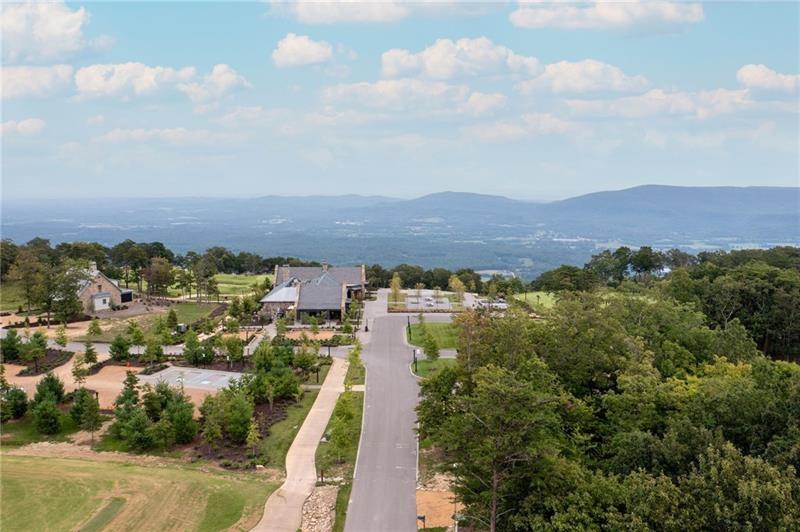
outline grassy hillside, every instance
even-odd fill
[[[234,474],[210,470],[206,471],[167,463],[153,464],[143,462],[139,464],[81,459],[52,458],[4,455],[0,489],[4,531],[52,530],[198,530],[208,531],[233,529],[248,530],[260,519],[266,497],[278,486],[255,474]]]

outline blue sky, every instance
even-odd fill
[[[270,3],[68,3],[3,5],[2,193],[4,198],[127,196],[233,196],[359,193],[409,197],[444,190],[492,193],[527,199],[549,199],[651,183],[686,185],[798,185],[799,4],[795,3],[597,3],[463,4],[386,2]]]

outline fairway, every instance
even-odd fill
[[[4,455],[2,456],[3,474],[0,481],[2,528],[6,531],[53,530],[201,530],[249,530],[260,518],[266,498],[277,486],[254,473],[228,473],[214,470],[208,471],[168,463],[136,465],[120,462]]]
[[[255,283],[262,284],[265,278],[272,276],[264,274],[259,275],[241,274],[216,274],[214,277],[218,285],[220,296],[232,296],[247,295],[253,293],[253,286]]]
[[[425,327],[431,333],[440,349],[455,349],[458,336],[458,327],[450,323],[442,323],[426,322]],[[409,337],[409,343],[422,348],[422,328],[420,324],[412,324]]]

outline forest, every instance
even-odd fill
[[[440,469],[453,477],[455,493],[464,505],[463,524],[493,530],[796,530],[800,519],[800,365],[786,360],[797,358],[800,281],[798,251],[795,247],[682,256],[683,264],[665,272],[657,253],[645,250],[633,265],[630,250],[600,253],[584,268],[564,266],[533,281],[536,288],[557,291],[557,301],[550,309],[533,313],[522,304],[501,315],[470,311],[455,318],[459,329],[457,365],[423,381],[418,413],[421,437],[441,452]]]

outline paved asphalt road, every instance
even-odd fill
[[[412,352],[404,341],[404,330],[407,318],[403,315],[387,315],[374,318],[370,323],[371,341],[365,345],[362,358],[367,368],[366,407],[362,437],[345,528],[346,532],[391,531],[416,531],[416,504],[415,499],[417,456],[415,429],[416,417],[414,410],[418,400],[418,385],[408,368]]]
[[[405,342],[405,329],[409,314],[386,314],[387,290],[380,290],[377,301],[367,303],[365,313],[370,328],[369,339],[364,345],[362,357],[367,369],[364,423],[362,429],[362,436],[345,527],[345,532],[417,531],[416,512],[417,449],[415,408],[418,402],[418,382],[409,369],[413,349]],[[430,321],[450,321],[450,314],[438,314],[425,317]],[[410,314],[413,323],[417,317]]]

